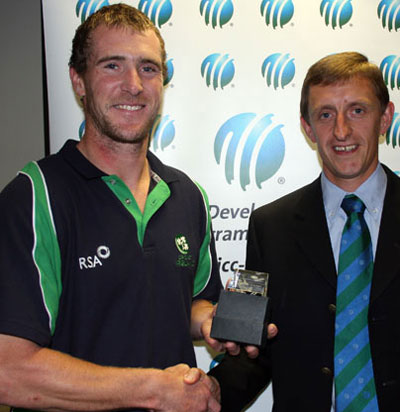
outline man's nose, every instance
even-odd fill
[[[334,134],[337,139],[346,139],[351,133],[351,126],[345,114],[339,113],[338,113],[336,117],[334,128]]]
[[[143,89],[142,80],[140,75],[137,69],[135,68],[131,68],[125,72],[124,77],[123,85],[124,89],[134,95],[136,95],[140,93]]]

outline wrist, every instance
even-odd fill
[[[132,368],[133,376],[130,382],[130,392],[132,395],[131,401],[128,407],[141,408],[152,410],[159,410],[161,403],[160,396],[165,389],[165,383],[167,380],[166,374],[163,370],[152,368],[144,368],[142,369]]]

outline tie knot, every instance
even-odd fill
[[[365,206],[361,199],[360,199],[355,195],[351,194],[353,195],[346,195],[343,200],[341,206],[347,215],[348,217],[352,212],[359,213],[363,213],[365,209]]]

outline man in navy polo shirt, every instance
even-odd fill
[[[148,151],[150,130],[159,111],[166,69],[164,43],[159,32],[145,15],[125,4],[103,7],[79,27],[75,35],[70,63],[70,75],[74,91],[82,103],[86,122],[85,134],[80,142],[68,141],[58,154],[28,164],[0,195],[0,403],[22,408],[45,410],[84,410],[219,411],[218,385],[195,366],[192,339],[204,339],[216,349],[237,352],[238,346],[216,342],[209,337],[213,307],[210,301],[217,300],[221,285],[217,267],[206,194],[182,172],[164,165]]]

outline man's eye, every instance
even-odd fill
[[[364,113],[364,110],[361,108],[355,108],[354,111],[355,114],[360,114]]]
[[[322,113],[320,117],[323,119],[328,119],[330,116],[330,114],[326,112]]]
[[[118,68],[117,64],[113,63],[108,63],[105,67],[109,69],[112,69],[113,70]]]
[[[144,72],[149,73],[155,73],[159,72],[159,69],[157,67],[153,66],[143,66],[142,69]]]

